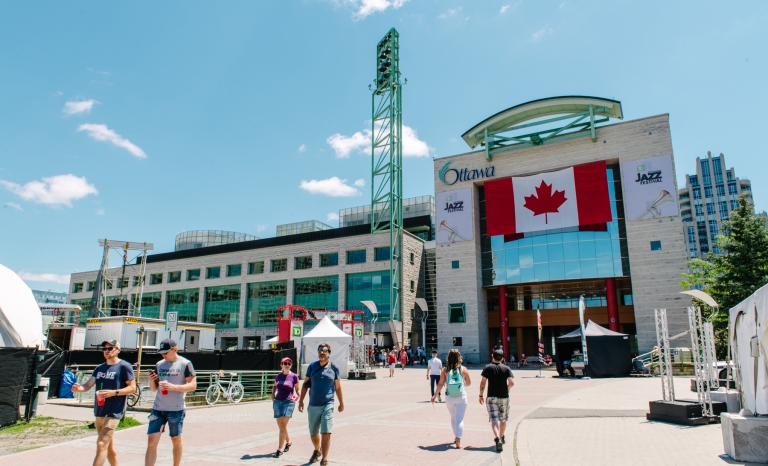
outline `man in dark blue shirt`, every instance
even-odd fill
[[[329,361],[331,350],[328,344],[323,343],[318,346],[318,361],[311,363],[307,369],[305,381],[302,387],[299,403],[299,411],[304,412],[304,399],[309,389],[309,403],[308,416],[310,435],[315,449],[309,463],[317,462],[322,452],[321,466],[327,464],[333,420],[334,402],[334,395],[338,395],[339,403],[339,412],[344,412],[344,403],[341,389],[339,369]]]
[[[102,466],[107,459],[112,466],[117,466],[117,457],[112,438],[125,409],[126,397],[135,391],[135,378],[132,366],[128,363],[119,359],[120,345],[116,339],[102,342],[104,355],[106,362],[96,367],[88,381],[82,385],[75,383],[72,387],[72,392],[88,392],[94,385],[98,385],[94,402],[95,428],[98,433],[97,442],[97,451],[93,466]]]

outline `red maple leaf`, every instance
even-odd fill
[[[537,194],[524,197],[525,201],[524,207],[532,211],[535,216],[545,214],[545,223],[548,223],[547,213],[559,213],[559,208],[567,200],[564,195],[564,191],[556,191],[552,194],[552,185],[548,185],[542,180],[540,186],[535,188]]]

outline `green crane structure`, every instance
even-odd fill
[[[372,97],[372,167],[371,234],[389,229],[390,239],[390,317],[392,321],[402,319],[401,306],[401,258],[403,222],[402,211],[402,92],[401,75],[399,67],[399,33],[393,28],[377,43],[376,56],[377,72]]]

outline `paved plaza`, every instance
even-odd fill
[[[660,398],[659,379],[597,379],[588,381],[552,378],[553,372],[544,372],[545,378],[536,378],[538,371],[515,371],[515,382],[510,401],[511,414],[505,452],[496,454],[485,408],[477,403],[480,368],[471,368],[472,386],[468,388],[469,399],[462,450],[451,449],[452,434],[447,411],[443,404],[430,405],[425,368],[398,369],[394,378],[386,377],[387,370],[377,370],[377,380],[343,382],[346,410],[335,415],[330,463],[342,465],[524,465],[695,465],[699,466],[737,464],[723,455],[720,425],[689,428],[644,420],[649,400]],[[277,432],[270,401],[245,404],[189,409],[184,426],[184,464],[201,466],[223,464],[251,465],[256,464],[305,465],[313,450],[307,432],[306,414],[296,411],[289,427],[294,445],[290,452],[277,459],[270,458],[277,446]],[[91,437],[0,458],[0,465],[42,464],[55,460],[57,466],[90,464],[94,450],[95,437]],[[115,437],[121,466],[142,466],[146,439],[146,426],[119,431]],[[164,436],[159,449],[158,465],[171,465],[171,440]],[[678,398],[693,398],[688,378],[678,378],[675,385]],[[83,409],[58,406],[45,414],[60,416],[82,416]],[[135,416],[145,423],[146,413]]]

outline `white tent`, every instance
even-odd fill
[[[304,364],[308,364],[318,360],[317,348],[321,343],[325,343],[329,345],[331,349],[330,361],[339,368],[340,374],[342,378],[347,378],[347,365],[350,353],[350,347],[352,343],[352,337],[341,330],[326,316],[308,333],[302,339]]]
[[[0,347],[34,347],[43,344],[42,316],[31,290],[17,274],[0,264]]]

